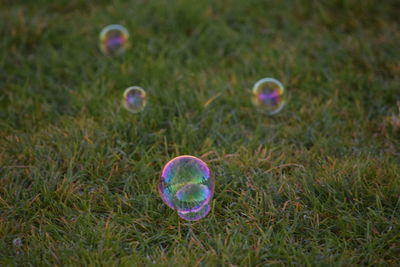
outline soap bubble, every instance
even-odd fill
[[[259,110],[268,114],[273,115],[281,111],[284,106],[286,102],[285,97],[285,90],[282,84],[278,80],[271,78],[265,78],[256,82],[256,83],[253,87],[252,91],[253,93],[252,100],[255,105]]]
[[[135,113],[139,112],[143,110],[145,106],[147,101],[146,99],[146,95],[145,91],[141,88],[137,86],[133,86],[126,89],[123,95],[123,104],[125,108],[129,111],[133,113]]]
[[[159,191],[162,199],[169,207],[177,211],[179,216],[187,220],[198,220],[206,216],[210,209],[209,204],[214,192],[214,181],[206,164],[196,157],[185,155],[187,156],[180,156],[173,159],[166,164],[162,172],[159,187]]]
[[[128,30],[124,27],[116,24],[112,24],[107,26],[103,28],[100,34],[100,50],[106,55],[112,56],[122,54],[128,48],[129,44],[129,34]]]

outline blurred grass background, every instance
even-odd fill
[[[400,252],[400,111],[396,103],[400,101],[399,2],[364,0],[290,1],[225,0],[221,1],[82,1],[78,0],[46,1],[3,1],[0,7],[0,265],[72,265],[137,266],[150,265],[181,266],[350,265],[398,265]],[[203,220],[190,224],[182,220],[162,202],[156,189],[162,167],[170,158],[189,153],[208,162],[216,181],[212,212]],[[280,114],[271,118],[258,113],[250,102],[250,89],[255,82],[264,77],[273,77],[283,82],[289,95],[289,102]],[[131,33],[131,48],[124,56],[112,59],[104,56],[98,50],[98,34],[103,27],[114,22],[124,25]],[[120,106],[123,90],[132,85],[139,85],[147,91],[150,100],[144,112],[136,115],[130,114]]]

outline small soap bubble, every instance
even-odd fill
[[[22,242],[21,238],[17,237],[19,238],[15,238],[12,242],[14,247],[18,248],[22,246]]]
[[[164,202],[171,208],[177,211],[179,216],[183,219],[193,221],[198,220],[206,216],[210,210],[210,206],[209,204],[214,192],[214,182],[209,169],[203,161],[195,157],[186,155],[177,157],[168,162],[163,169],[160,180],[159,187],[159,193]]]
[[[105,55],[112,56],[121,54],[126,51],[129,46],[129,34],[128,30],[124,27],[116,24],[112,24],[107,26],[103,28],[100,34],[100,49]]]
[[[133,113],[136,113],[141,111],[145,108],[147,100],[146,99],[146,92],[141,88],[137,86],[127,88],[124,92],[123,97],[123,106],[129,111]]]
[[[274,115],[281,111],[285,104],[286,103],[285,90],[282,84],[278,80],[271,78],[265,78],[256,82],[256,83],[253,87],[252,91],[253,95],[252,96],[252,100],[255,106],[261,111],[270,115]]]

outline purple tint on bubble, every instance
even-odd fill
[[[189,221],[196,221],[201,219],[208,215],[211,209],[211,205],[210,204],[206,204],[199,210],[195,212],[190,212],[186,213],[178,212],[178,214],[181,218],[186,220]]]
[[[129,105],[134,105],[138,103],[139,101],[140,103],[141,98],[138,96],[134,94],[130,94],[126,96],[128,97],[126,98],[128,106]]]
[[[275,105],[279,103],[280,101],[280,94],[278,90],[277,89],[270,92],[269,93],[263,92],[258,95],[258,99],[262,102],[271,103]]]
[[[107,45],[110,46],[120,46],[124,43],[125,39],[123,36],[117,36],[113,38],[111,38],[108,40],[107,41]]]

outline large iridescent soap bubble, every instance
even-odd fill
[[[175,158],[168,162],[163,169],[162,172],[159,185],[159,193],[164,202],[171,208],[177,211],[179,216],[184,219],[190,221],[196,221],[206,216],[209,212],[211,208],[209,203],[212,198],[214,191],[214,180],[207,165],[201,160],[193,156],[184,155]]]
[[[271,78],[265,78],[256,82],[252,90],[252,100],[254,104],[260,111],[269,115],[274,115],[281,111],[284,106],[286,102],[285,90],[283,86],[278,80]]]
[[[147,101],[146,97],[146,93],[141,87],[135,86],[133,86],[128,88],[124,91],[123,98],[123,106],[129,111],[133,113],[136,113],[141,111],[145,108]]]
[[[100,38],[99,36],[100,42],[100,49],[105,55],[109,56],[113,56],[121,54],[126,51],[129,46],[129,34],[128,30],[124,27],[120,25],[116,24],[105,26],[100,33]]]

